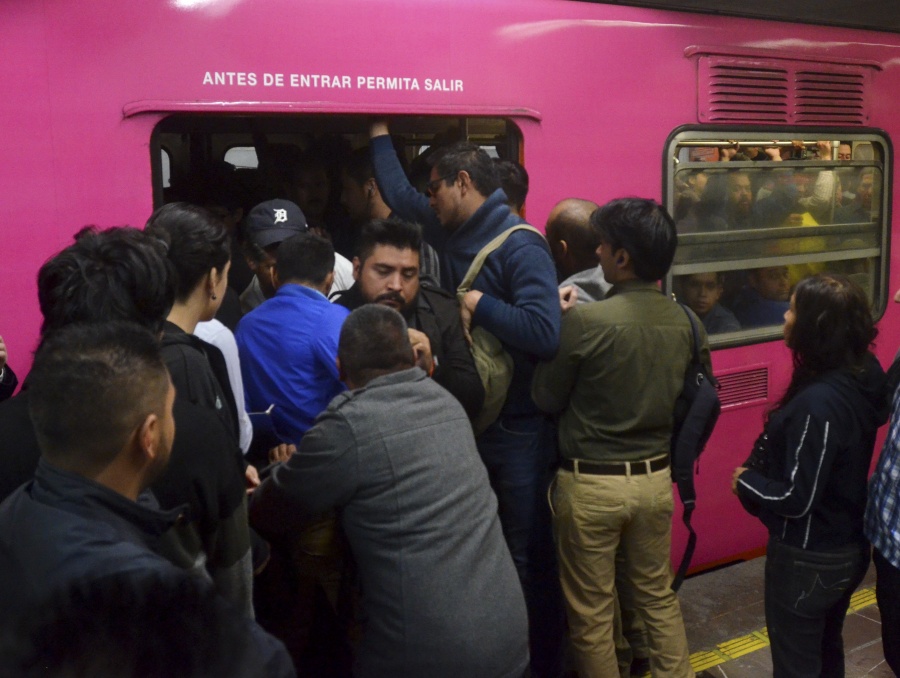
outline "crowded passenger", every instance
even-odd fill
[[[896,675],[900,675],[900,502],[900,417],[900,362],[896,358],[888,372],[886,396],[891,406],[890,423],[887,436],[869,485],[864,527],[865,535],[872,544],[872,557],[877,574],[876,595],[880,614],[882,642],[885,659],[888,665]],[[900,289],[894,295],[894,303],[900,303]]]
[[[531,379],[536,360],[552,358],[558,346],[561,313],[553,262],[545,239],[536,233],[520,230],[512,233],[502,246],[487,259],[472,288],[460,299],[464,332],[477,325],[494,336],[513,359],[513,376],[500,415],[478,438],[478,448],[498,498],[501,524],[523,586],[529,611],[532,672],[536,677],[556,675],[562,657],[563,613],[551,536],[549,513],[544,496],[554,460],[552,428],[530,398]],[[523,221],[511,213],[488,153],[471,142],[458,142],[433,154],[427,199],[410,185],[395,155],[385,122],[372,125],[371,147],[377,182],[387,203],[399,214],[419,220],[426,238],[440,256],[442,286],[454,294],[479,251],[498,235]]]
[[[377,303],[356,309],[343,324],[338,351],[339,369],[350,391],[335,399],[298,446],[298,451],[253,493],[253,522],[278,529],[288,514],[314,514],[333,508],[341,509],[343,528],[358,565],[366,625],[356,655],[354,676],[479,676],[520,678],[528,666],[526,610],[516,571],[502,535],[495,498],[475,445],[468,417],[456,399],[418,368],[406,325],[398,312]]]
[[[573,307],[563,319],[560,349],[554,359],[537,367],[532,392],[535,402],[546,412],[559,414],[559,447],[562,463],[550,490],[562,585],[567,605],[571,643],[580,676],[615,676],[619,673],[613,636],[614,591],[617,549],[621,546],[624,572],[636,610],[646,627],[652,675],[693,678],[679,602],[671,586],[670,552],[673,503],[669,456],[673,411],[693,349],[692,327],[682,308],[659,293],[658,282],[671,267],[676,245],[675,224],[665,210],[652,201],[633,198],[612,201],[593,213],[590,220],[600,235],[599,256],[605,279],[613,285],[604,301]]]
[[[2,337],[0,337],[0,402],[6,400],[12,396],[18,384],[18,378],[8,363],[8,354],[7,349]]]
[[[842,631],[851,596],[862,580],[869,566],[869,545],[863,532],[867,477],[878,427],[886,421],[883,371],[870,350],[876,334],[868,301],[863,290],[841,276],[818,275],[799,282],[784,318],[784,338],[793,355],[794,370],[789,385],[775,408],[767,414],[765,427],[746,463],[734,471],[732,488],[749,510],[759,517],[769,532],[765,577],[765,612],[775,677],[796,676],[844,675],[844,659]]]
[[[253,280],[240,296],[242,310],[246,314],[276,294],[272,274],[275,264],[275,254],[281,242],[294,235],[309,231],[305,215],[293,202],[285,200],[269,200],[255,206],[249,213],[242,227],[244,231],[244,250],[248,264],[254,273]],[[335,254],[334,281],[329,293],[346,289],[352,285],[352,265],[345,257]]]
[[[298,444],[317,416],[322,412],[333,397],[343,390],[335,363],[340,329],[349,311],[329,302],[326,296],[332,285],[335,254],[330,242],[311,233],[298,233],[281,242],[276,251],[272,279],[275,294],[245,316],[238,327],[236,338],[241,356],[241,366],[248,408],[252,411],[263,412],[273,405],[271,416],[275,430],[284,442]]]
[[[340,381],[337,363],[338,338],[348,310],[328,302],[326,295],[333,284],[335,253],[330,241],[307,232],[289,237],[278,245],[272,279],[276,294],[246,315],[238,326],[237,336],[248,406],[255,412],[268,411],[274,441],[298,446],[316,419],[345,387]],[[324,627],[323,616],[333,615],[337,609],[344,555],[334,514],[329,512],[300,522],[284,517],[278,531],[264,525],[259,530],[272,544],[273,560],[281,559],[284,572],[272,591],[274,573],[265,573],[264,587],[257,596],[261,621],[274,631],[277,627],[299,667],[304,665],[303,655],[317,626]],[[323,604],[316,604],[319,593],[324,594]],[[287,598],[277,604],[272,599]]]
[[[852,201],[835,210],[834,219],[835,223],[870,223],[873,219],[873,198],[875,175],[874,169],[866,168],[860,172],[855,188],[855,194]]]
[[[344,166],[342,172],[342,186],[341,203],[347,212],[354,227],[354,235],[350,251],[342,253],[351,258],[357,255],[359,231],[368,221],[379,219],[387,219],[394,216],[390,207],[384,202],[375,179],[370,152],[367,147],[353,152]],[[420,253],[419,279],[429,279],[440,286],[440,271],[438,257],[433,248],[423,238]]]
[[[599,246],[598,235],[590,221],[590,214],[599,207],[595,203],[586,200],[572,198],[562,200],[553,207],[548,217],[545,229],[548,242],[555,264],[563,308],[567,309],[574,303],[585,303],[602,299],[610,287],[603,277],[603,273],[596,253]]]
[[[788,308],[791,288],[789,266],[774,266],[749,270],[746,274],[746,284],[731,303],[731,308],[741,327],[749,328],[780,324]]]
[[[507,197],[507,204],[514,216],[523,217],[523,211],[529,188],[529,179],[526,169],[520,164],[513,161],[494,158],[495,168],[502,188]]]
[[[368,303],[382,304],[400,312],[409,327],[410,340],[417,357],[417,364],[439,384],[448,390],[463,406],[470,418],[475,418],[481,409],[484,397],[484,390],[462,328],[457,300],[445,291],[419,282],[419,253],[421,249],[421,230],[416,224],[390,219],[371,221],[363,227],[358,244],[358,255],[353,259],[355,285],[335,299],[335,303],[352,310]]]
[[[250,535],[247,524],[245,479],[239,449],[215,412],[180,395],[175,399],[174,416],[177,428],[170,463],[151,488],[163,508],[172,509],[188,505],[190,519],[178,524],[159,546],[160,552],[178,566],[212,579],[221,594],[249,614]],[[77,234],[75,242],[42,265],[38,275],[38,296],[43,319],[41,334],[43,340],[70,324],[121,320],[138,323],[159,336],[174,298],[175,284],[162,242],[130,227],[99,231],[84,229]],[[33,477],[41,453],[29,413],[28,378],[20,395],[0,405],[0,459],[3,496]]]
[[[208,210],[184,203],[168,203],[153,213],[145,227],[146,233],[164,243],[175,283],[175,299],[164,326],[162,343],[164,356],[175,386],[180,396],[214,411],[237,443],[239,436],[237,410],[223,354],[218,349],[196,337],[193,333],[199,322],[211,320],[218,310],[226,288],[230,263],[230,247],[227,233],[222,222]]]
[[[153,550],[182,518],[183,506],[162,510],[148,488],[162,476],[170,458],[176,427],[172,411],[176,395],[157,340],[147,329],[130,323],[74,323],[57,330],[43,340],[28,378],[28,410],[42,454],[33,480],[20,488],[0,506],[0,579],[5,623],[22,617],[73,583],[102,580],[118,575],[135,580],[150,575],[175,583],[190,576]],[[233,608],[231,612],[251,643],[256,645],[267,675],[291,676],[295,673],[283,646],[259,629],[257,625]],[[118,674],[120,666],[106,666],[107,671]],[[197,578],[198,585],[210,586]]]
[[[724,273],[708,272],[681,276],[677,282],[680,287],[682,300],[700,319],[708,335],[741,330],[741,326],[734,314],[719,303],[724,291]]]

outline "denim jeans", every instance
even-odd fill
[[[900,675],[900,569],[896,568],[875,549],[872,553],[877,575],[876,593],[881,619],[881,627],[884,655],[887,663],[896,675]]]
[[[511,554],[521,582],[528,611],[532,677],[551,678],[561,673],[565,631],[565,618],[546,492],[556,464],[555,430],[543,415],[499,419],[477,438],[478,449],[487,469],[491,485],[498,499],[498,511],[505,539]]]
[[[840,550],[824,552],[812,552],[783,544],[775,538],[769,538],[765,571],[765,613],[772,653],[774,678],[840,678],[844,677],[843,624],[851,596],[864,577],[869,563],[869,546],[850,546]]]

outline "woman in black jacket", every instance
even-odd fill
[[[198,323],[213,318],[221,305],[226,289],[230,264],[230,247],[228,235],[223,223],[210,210],[176,201],[156,210],[147,223],[145,231],[166,244],[175,281],[176,299],[165,324],[162,342],[163,354],[179,397],[213,410],[237,442],[238,437],[236,404],[228,379],[224,356],[219,349],[193,335]]]
[[[851,595],[864,576],[869,562],[869,546],[863,534],[863,518],[866,502],[866,484],[877,428],[886,421],[887,405],[884,395],[884,373],[869,349],[877,333],[864,290],[840,275],[819,274],[798,283],[785,316],[784,339],[793,354],[794,372],[784,396],[768,415],[765,427],[748,462],[734,471],[733,489],[747,509],[759,517],[769,531],[765,577],[765,612],[771,646],[775,678],[794,677],[844,676],[842,628]]]

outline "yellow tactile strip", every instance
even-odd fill
[[[699,651],[692,654],[690,659],[693,669],[699,672],[764,648],[769,645],[767,629],[763,628],[746,635],[718,644],[714,650]],[[856,591],[851,598],[849,612],[855,612],[876,603],[875,588],[867,588]]]

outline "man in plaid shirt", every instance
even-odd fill
[[[878,463],[869,485],[869,495],[865,519],[865,532],[873,547],[873,558],[877,574],[876,594],[881,617],[883,646],[886,661],[895,674],[900,675],[900,396],[900,390],[896,389],[897,380],[894,374],[900,367],[900,362],[896,361],[889,372],[889,382],[894,388],[889,432]],[[894,295],[894,301],[900,303],[900,290]]]

